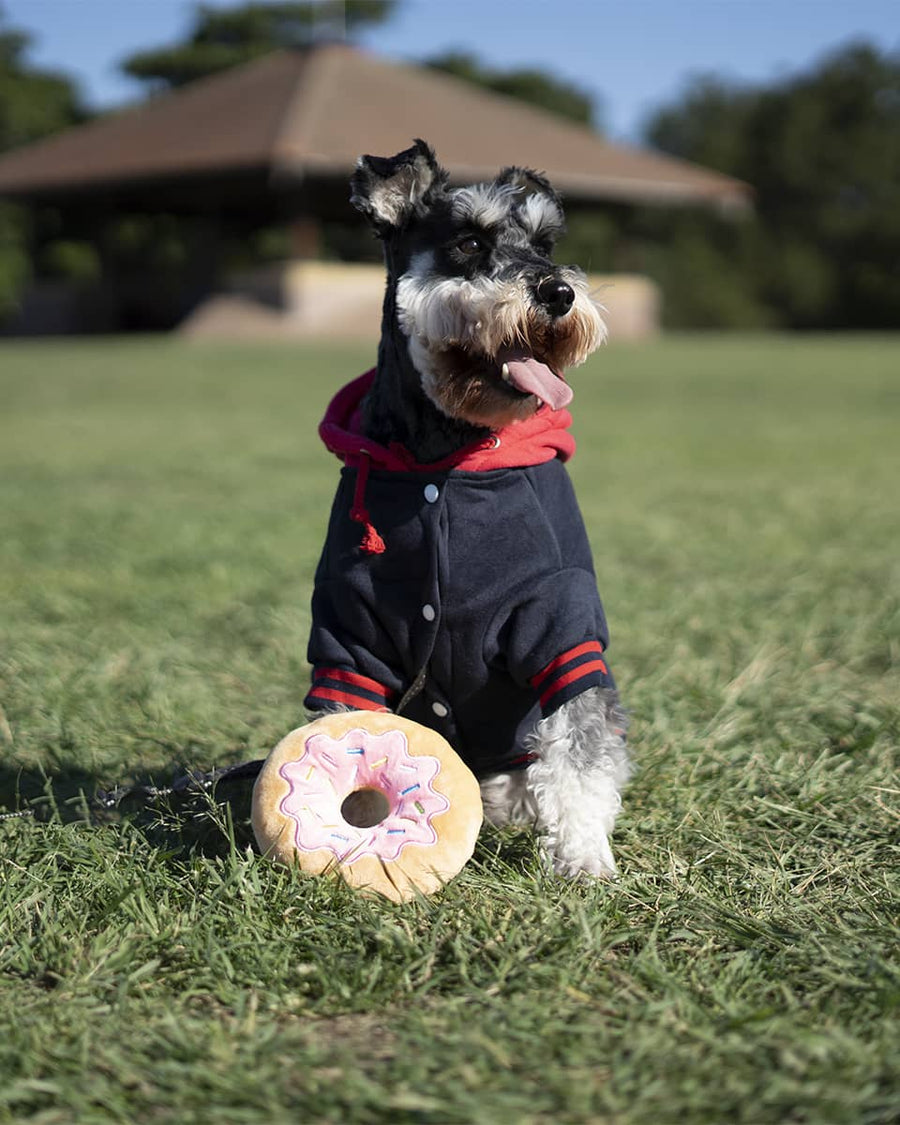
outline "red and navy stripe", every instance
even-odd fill
[[[338,704],[357,710],[390,710],[389,703],[392,693],[375,680],[346,669],[320,666],[314,669],[312,686],[304,702],[306,707],[313,710],[320,709],[328,709],[329,705]]]
[[[547,716],[568,701],[592,686],[608,686],[610,682],[609,669],[602,658],[603,647],[599,641],[591,640],[576,646],[558,655],[530,680],[531,686],[538,692],[542,713]]]

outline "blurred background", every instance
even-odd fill
[[[268,3],[172,0],[7,0],[0,4],[0,333],[27,334],[175,331],[191,336],[375,338],[383,283],[378,245],[347,203],[347,178],[360,151],[389,155],[420,135],[431,142],[457,182],[490,177],[505,163],[518,163],[545,170],[566,198],[570,228],[557,256],[587,269],[619,339],[647,337],[662,328],[892,329],[900,326],[900,60],[896,3],[694,1],[690,3],[496,0],[328,0]]]
[[[897,934],[900,743],[900,441],[900,206],[899,0],[359,0],[251,4],[234,0],[0,0],[0,542],[0,1122],[560,1122],[898,1125],[900,1112]],[[558,257],[581,263],[608,312],[612,341],[575,374],[573,479],[590,536],[638,765],[615,835],[622,880],[604,888],[545,879],[530,837],[490,833],[443,901],[398,913],[253,860],[238,800],[205,816],[90,812],[93,793],[260,758],[302,719],[311,588],[340,465],[316,438],[316,426],[337,389],[372,363],[384,283],[379,245],[348,204],[348,178],[359,153],[394,154],[418,135],[430,141],[458,183],[516,162],[545,170],[565,196],[570,227]]]

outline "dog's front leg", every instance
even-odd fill
[[[609,840],[621,803],[620,792],[631,773],[625,740],[625,717],[614,691],[594,686],[575,698],[538,723],[527,748],[539,756],[527,769],[526,780],[536,811],[536,826],[543,836],[542,846],[555,872],[571,878],[583,874],[609,879],[617,873]]]

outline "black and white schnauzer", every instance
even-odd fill
[[[578,270],[553,264],[551,253],[564,224],[559,197],[544,177],[526,168],[505,168],[493,182],[453,188],[428,144],[420,141],[392,158],[361,157],[352,180],[352,203],[368,217],[384,246],[387,282],[377,367],[338,392],[319,431],[327,446],[345,462],[315,583],[309,655],[315,674],[305,705],[314,713],[345,707],[391,709],[441,732],[480,779],[487,818],[495,824],[533,823],[555,872],[610,877],[616,869],[609,841],[629,773],[624,717],[605,657],[607,633],[585,530],[564,463],[574,451],[567,406],[573,395],[562,374],[585,359],[604,340],[605,326]]]

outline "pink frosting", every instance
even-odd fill
[[[319,732],[307,739],[302,758],[283,764],[279,771],[290,787],[279,808],[295,821],[295,844],[303,852],[329,848],[342,863],[351,864],[364,855],[375,855],[384,860],[395,860],[407,844],[433,845],[438,838],[430,820],[449,808],[449,800],[431,787],[441,767],[437,757],[409,754],[406,735],[398,729],[375,735],[356,728],[337,740]],[[364,787],[382,791],[391,806],[387,817],[375,826],[362,828],[348,824],[341,815],[341,805],[348,794]]]

